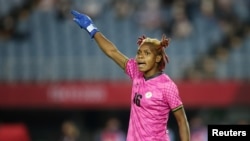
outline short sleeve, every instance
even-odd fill
[[[138,69],[137,64],[135,60],[136,59],[132,59],[132,58],[128,60],[125,67],[125,72],[130,78],[130,79],[134,80],[132,79],[136,78],[136,76],[140,75],[140,73]]]
[[[169,82],[166,86],[164,90],[164,95],[163,93],[164,98],[164,102],[166,102],[169,106],[172,111],[175,111],[181,107],[182,107],[182,103],[183,105],[181,98],[180,98],[178,89],[175,83],[171,82]]]

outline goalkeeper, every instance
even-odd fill
[[[138,47],[135,58],[128,58],[118,50],[116,46],[103,35],[94,24],[90,17],[86,15],[73,10],[71,12],[74,17],[73,19],[77,25],[88,32],[91,38],[95,40],[100,49],[120,67],[130,78],[132,82],[131,104],[129,125],[127,135],[127,141],[170,141],[167,128],[168,121],[170,112],[173,112],[173,114],[176,119],[178,125],[180,140],[183,141],[190,141],[190,133],[189,126],[182,101],[179,95],[178,89],[176,85],[167,74],[165,74],[163,70],[168,62],[168,57],[165,52],[165,48],[169,46],[169,40],[164,34],[160,40],[143,36],[138,39],[137,43]]]

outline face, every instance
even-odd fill
[[[153,75],[158,72],[158,68],[157,67],[158,63],[160,60],[160,56],[155,53],[154,49],[148,45],[146,44],[142,44],[144,45],[141,45],[137,51],[136,59],[138,66],[139,70],[144,73],[144,76],[148,77]]]

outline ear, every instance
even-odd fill
[[[156,58],[156,62],[159,63],[161,61],[162,57],[161,55],[157,55]]]

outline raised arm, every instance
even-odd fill
[[[114,61],[123,69],[125,68],[125,63],[127,62],[128,58],[118,50],[116,46],[101,33],[94,24],[90,17],[89,17],[86,15],[73,10],[71,12],[74,17],[74,19],[73,19],[79,26],[87,31],[91,37],[92,38],[94,38],[97,44],[102,51],[110,58]]]
[[[104,36],[101,32],[97,32],[94,36],[94,38],[96,41],[101,50],[109,57],[113,60],[123,69],[125,68],[125,63],[127,62],[128,58],[118,50],[116,46]]]

